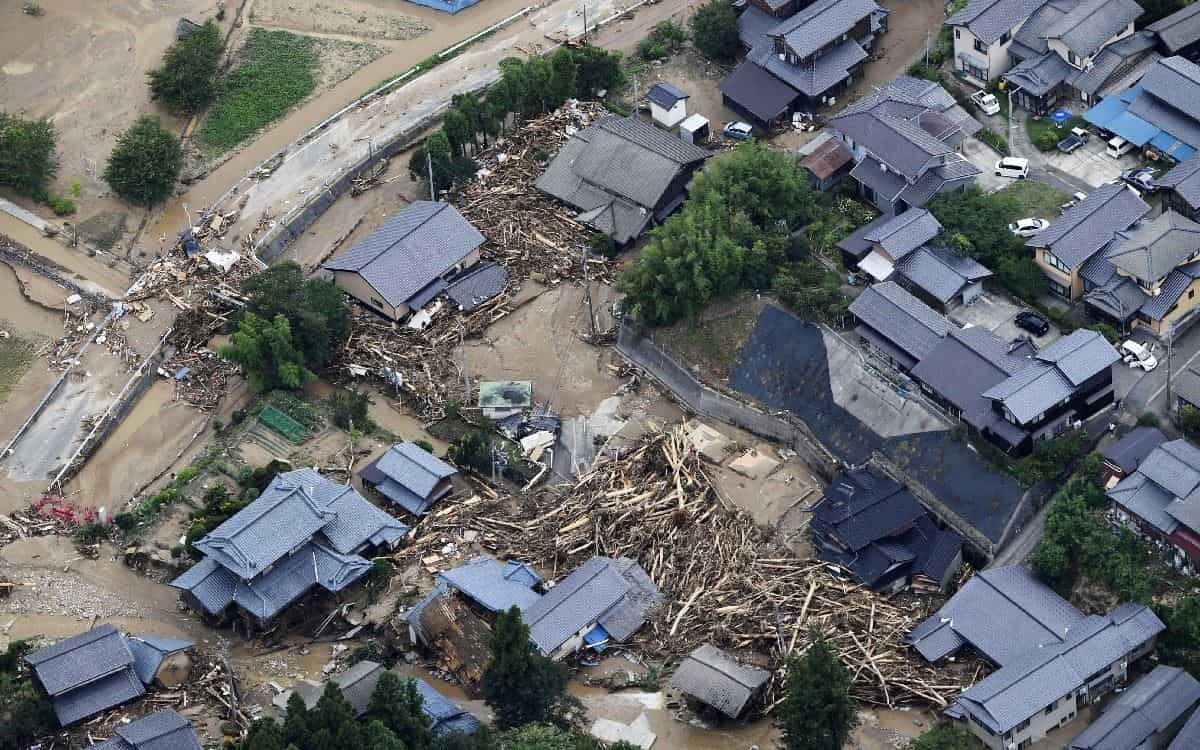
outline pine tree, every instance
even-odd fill
[[[285,741],[299,750],[307,750],[310,733],[310,719],[306,704],[298,693],[294,692],[288,699],[283,731]]]
[[[514,607],[498,616],[493,631],[491,659],[482,677],[481,686],[485,700],[495,713],[495,725],[501,729],[517,727],[533,722],[554,722],[564,699],[567,680],[566,673],[560,665],[536,652],[530,639],[528,626],[522,621],[519,610]]]
[[[423,700],[413,679],[405,680],[392,671],[385,671],[381,676],[370,698],[367,709],[367,718],[379,722],[393,733],[410,750],[426,750],[432,745],[431,721],[422,708]]]
[[[812,646],[802,658],[791,657],[788,662],[788,674],[785,697],[779,713],[784,749],[789,750],[841,750],[857,722],[856,707],[849,694],[850,676],[844,666],[833,653],[820,633],[812,632]]]
[[[245,738],[240,745],[240,750],[285,750],[286,741],[283,727],[273,719],[265,718],[254,721],[251,725]]]
[[[362,743],[354,711],[336,684],[331,681],[326,683],[322,695],[313,711],[309,714],[310,727],[313,732],[311,750],[329,750],[329,748],[355,748]]]
[[[375,720],[366,725],[362,733],[362,750],[409,750],[408,746],[403,742],[389,729],[382,722]]]

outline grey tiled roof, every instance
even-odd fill
[[[882,335],[915,359],[919,360],[931,352],[940,340],[953,329],[953,324],[906,291],[896,283],[888,281],[872,285],[865,290],[851,303],[849,310],[856,318]]]
[[[334,515],[333,519],[321,529],[320,533],[333,549],[342,554],[349,554],[368,546],[392,547],[408,532],[409,527],[378,508],[351,487],[334,482],[321,476],[314,468],[303,468],[281,474],[271,483],[295,484],[303,487],[313,499],[315,503]]]
[[[1200,486],[1200,449],[1183,439],[1179,439],[1163,443],[1144,460],[1137,472],[1142,474],[1171,494],[1176,498],[1186,498]]]
[[[1102,715],[1067,744],[1067,750],[1135,750],[1147,748],[1166,740],[1170,726],[1190,714],[1200,700],[1200,682],[1180,668],[1160,665],[1124,691],[1105,707]]]
[[[492,612],[505,611],[515,606],[524,611],[535,603],[542,597],[532,589],[540,582],[540,578],[525,565],[511,561],[503,562],[487,557],[478,557],[463,565],[439,574],[439,578]]]
[[[806,59],[796,65],[780,59],[769,42],[764,42],[749,53],[747,59],[767,71],[790,87],[811,97],[818,97],[846,78],[853,67],[867,58],[868,54],[856,40],[848,38],[820,55]]]
[[[1113,244],[1106,253],[1106,259],[1119,269],[1139,279],[1149,282],[1156,282],[1162,279],[1178,266],[1189,260],[1200,251],[1200,225],[1178,213],[1168,210],[1151,221],[1144,221],[1125,231],[1119,232]]]
[[[1022,62],[1011,69],[1005,77],[1013,82],[1034,96],[1042,96],[1059,86],[1071,75],[1074,69],[1055,52],[1049,51],[1039,56]]]
[[[93,747],[109,750],[201,750],[200,742],[191,723],[172,709],[163,709],[126,724],[116,726],[116,736],[109,740]]]
[[[393,445],[375,461],[362,471],[363,479],[374,485],[394,502],[400,503],[408,510],[417,515],[423,515],[438,497],[435,492],[445,481],[458,473],[456,469],[414,443],[406,442]]]
[[[978,572],[936,613],[916,627],[904,640],[932,661],[941,660],[966,643],[995,664],[1004,666],[1019,660],[1022,654],[1041,645],[1061,641],[1084,616],[1065,600],[1035,578],[1023,566],[1007,566]]]
[[[911,209],[903,213],[887,219],[862,236],[865,240],[879,244],[893,260],[898,260],[935,238],[942,229],[941,225],[931,213],[923,209]]]
[[[1126,474],[1133,473],[1147,456],[1166,441],[1166,436],[1158,428],[1147,426],[1137,426],[1115,442],[1103,447],[1099,452],[1106,462],[1116,467]]]
[[[446,289],[447,296],[464,311],[472,311],[504,290],[508,280],[508,274],[504,266],[492,261],[479,263],[475,268],[470,269],[452,281]]]
[[[85,632],[59,641],[51,645],[28,654],[25,659],[35,672],[39,682],[50,696],[56,696],[84,685],[101,677],[132,668],[134,657],[121,633],[112,624],[101,624]]]
[[[134,670],[143,683],[150,684],[154,681],[155,676],[165,657],[171,654],[191,648],[195,643],[186,640],[155,636],[127,636],[126,641],[134,658]]]
[[[1200,208],[1200,152],[1177,165],[1164,175],[1155,180],[1156,184],[1163,187],[1172,188],[1191,208]],[[1200,12],[1200,4],[1187,7],[1196,7]]]
[[[1050,51],[1046,36],[1046,30],[1064,15],[1074,4],[1076,0],[1049,0],[1036,9],[1014,34],[1010,53],[1015,52],[1024,62]]]
[[[752,49],[764,41],[767,34],[779,24],[780,19],[750,3],[746,7],[738,17],[739,38],[747,49]]]
[[[1077,386],[1119,361],[1120,357],[1110,343],[1098,332],[1087,329],[1079,329],[1060,338],[1036,354],[1038,360],[1054,365],[1073,386]]]
[[[833,479],[814,511],[811,527],[821,538],[831,538],[855,553],[872,543],[897,535],[905,530],[924,514],[924,510],[913,495],[897,483],[864,470],[843,473]]]
[[[665,109],[669,109],[675,105],[678,101],[689,98],[688,94],[672,84],[664,81],[658,83],[651,87],[647,94],[647,99],[653,103]]]
[[[1115,83],[1134,64],[1147,66],[1162,58],[1154,50],[1155,38],[1152,33],[1142,30],[1104,47],[1094,59],[1090,69],[1076,73],[1070,82],[1073,87],[1090,95],[1094,95],[1103,90],[1107,84]]]
[[[1145,92],[1165,102],[1194,120],[1200,119],[1200,67],[1180,56],[1173,56],[1162,60],[1143,77],[1140,84]]]
[[[1134,0],[1080,0],[1074,6],[1045,31],[1046,38],[1060,39],[1067,48],[1082,58],[1090,57],[1115,35],[1122,32],[1144,12]]]
[[[1068,210],[1047,228],[1026,242],[1028,247],[1047,248],[1069,268],[1077,269],[1113,239],[1117,232],[1126,229],[1150,212],[1150,207],[1131,190],[1121,184],[1107,184],[1095,190],[1083,201]]]
[[[946,25],[957,26],[965,26],[977,37],[987,44],[997,41],[1002,35],[1027,19],[1046,0],[970,0],[964,8],[946,20]]]
[[[418,692],[422,698],[422,708],[432,721],[432,730],[435,736],[441,736],[455,732],[466,734],[472,734],[480,728],[481,724],[476,718],[460,706],[444,696],[424,680],[418,678],[414,680]]]
[[[880,10],[874,0],[818,0],[782,22],[768,33],[773,37],[782,37],[789,48],[800,58],[806,58],[831,43],[850,30],[861,20]]]
[[[874,113],[858,113],[847,115],[840,115],[831,120],[831,125],[909,179],[916,180],[928,169],[941,163],[941,158],[954,152],[953,148],[930,135],[916,125],[900,118]]]
[[[998,734],[1003,734],[1051,704],[1082,686],[1089,677],[1124,657],[1161,632],[1164,626],[1149,608],[1139,605],[1120,607],[1106,617],[1090,616],[1079,622],[1067,632],[1064,642],[1029,647],[1022,655],[961,694],[956,702],[960,710],[970,715],[974,721]]]
[[[707,705],[712,706],[731,718],[736,718],[741,714],[752,697],[769,680],[770,674],[767,670],[742,665],[724,652],[709,644],[703,644],[682,660],[671,679],[671,684],[684,693]]]
[[[923,206],[938,193],[946,189],[949,183],[961,187],[964,181],[974,177],[981,173],[980,169],[958,153],[947,155],[945,163],[928,171],[914,183],[907,186],[901,192],[899,197],[904,200],[911,206]]]
[[[1167,52],[1171,54],[1176,54],[1182,49],[1200,40],[1200,5],[1190,3],[1174,13],[1151,24],[1146,29],[1155,33],[1161,41]]]
[[[1118,275],[1114,271],[1110,276],[1110,281],[1086,293],[1083,298],[1085,303],[1120,321],[1129,321],[1147,301],[1147,295],[1139,288],[1137,284],[1126,277]]]
[[[637,563],[626,558],[616,559],[593,557],[552,588],[537,602],[522,613],[523,620],[530,626],[530,637],[543,654],[550,654],[580,632],[597,624],[605,628],[615,640],[621,641],[644,621],[644,613],[661,600],[661,596]]]
[[[866,155],[851,171],[849,176],[875,191],[878,197],[891,201],[901,194],[907,186],[905,178],[896,172],[886,168],[882,163],[870,155]]]
[[[948,302],[961,293],[964,287],[992,275],[990,271],[972,259],[953,255],[944,251],[923,247],[901,259],[896,268],[897,272],[914,285],[944,304]]]
[[[430,283],[450,270],[483,244],[485,238],[450,204],[415,200],[362,241],[323,266],[328,270],[356,272],[392,306],[405,303]]]
[[[1179,522],[1167,513],[1166,509],[1174,500],[1173,495],[1149,479],[1145,474],[1137,473],[1125,478],[1107,493],[1108,497],[1131,513],[1165,534],[1170,534],[1179,526]]]
[[[139,698],[145,694],[145,688],[131,668],[125,668],[79,687],[51,697],[51,705],[60,724],[65,727],[101,712]]]
[[[1200,746],[1200,710],[1196,710],[1182,727],[1179,732],[1166,750],[1192,750]]]
[[[1141,314],[1154,321],[1160,321],[1169,314],[1179,299],[1192,283],[1195,278],[1184,269],[1176,269],[1170,273],[1160,286],[1158,295],[1146,296],[1145,300],[1139,310]]]

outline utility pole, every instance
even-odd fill
[[[462,366],[464,382],[464,393],[463,404],[465,408],[470,402],[472,394],[469,376],[467,366],[467,355],[465,345],[465,328],[460,321],[459,328],[460,347],[462,359]]]
[[[583,34],[581,40],[586,42],[586,38],[588,29],[587,18],[587,0],[582,3],[583,17]]]
[[[1167,413],[1171,414],[1173,402],[1172,393],[1172,361],[1173,349],[1174,327],[1172,326],[1167,335],[1167,380],[1166,384],[1167,406]]]
[[[432,160],[431,155],[427,149],[426,153],[427,159],[428,176],[430,188],[431,200],[436,202],[436,195],[433,175]]]
[[[596,324],[593,307],[593,303],[590,285],[590,265],[588,261],[590,253],[589,248],[585,245],[583,249],[583,271],[585,283],[585,290],[588,309],[589,321],[590,329],[593,336],[597,334]]]
[[[928,66],[929,64],[929,60],[931,40],[931,33],[928,29],[926,33],[925,58],[925,65]]]

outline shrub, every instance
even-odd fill
[[[670,56],[679,51],[687,40],[687,32],[683,27],[671,21],[662,21],[651,30],[650,34],[637,45],[636,51],[639,58],[648,61],[660,60]]]
[[[429,441],[422,439],[418,439],[413,441],[415,445],[419,447],[429,453],[434,454],[434,447]]]
[[[116,526],[123,531],[131,531],[137,524],[137,518],[131,513],[119,513],[114,516],[113,521]]]
[[[493,449],[492,438],[490,434],[482,431],[476,430],[461,437],[451,448],[451,455],[454,461],[461,466],[470,468],[481,474],[489,475],[493,468]]]
[[[715,60],[725,62],[734,60],[740,48],[737,14],[731,3],[726,0],[709,0],[691,18],[690,23],[694,44],[703,54]]]
[[[1151,412],[1143,412],[1137,419],[1137,426],[1155,427],[1159,427],[1161,423],[1159,416]]]
[[[368,431],[372,428],[373,424],[369,416],[369,400],[366,394],[354,390],[344,389],[338,389],[329,397],[329,403],[332,413],[333,421],[335,425],[345,430],[349,430],[353,427],[362,431]]]
[[[107,536],[107,531],[105,527],[98,523],[89,523],[80,526],[76,529],[73,535],[74,540],[80,544],[94,544],[99,542]]]
[[[165,52],[161,66],[147,72],[152,99],[160,100],[174,113],[188,115],[198,112],[212,102],[216,95],[216,83],[220,60],[224,45],[222,35],[216,23],[210,19],[183,38],[173,43]]]
[[[988,128],[983,128],[977,133],[977,137],[991,147],[1001,155],[1006,156],[1010,154],[1010,148],[1006,137]]]
[[[1044,130],[1039,132],[1031,139],[1034,146],[1039,150],[1044,152],[1053,151],[1056,147],[1060,139],[1060,134],[1054,131],[1048,130]]]
[[[19,193],[40,199],[45,195],[47,186],[57,173],[58,161],[56,150],[56,131],[49,119],[26,120],[0,111],[0,184],[10,187]]]
[[[1185,405],[1179,409],[1176,415],[1176,425],[1184,435],[1194,440],[1200,439],[1200,410],[1190,405]]]
[[[1106,323],[1100,322],[1088,324],[1087,328],[1101,334],[1110,344],[1117,344],[1121,339],[1120,333],[1112,326]]]
[[[619,249],[613,239],[607,234],[600,232],[594,232],[591,236],[589,242],[591,253],[607,258],[615,258],[619,253]]]
[[[77,209],[76,204],[70,199],[54,193],[48,193],[46,200],[47,204],[55,214],[57,216],[65,216],[74,214]]]
[[[131,203],[149,207],[161,202],[171,195],[182,164],[182,152],[177,137],[164,129],[156,117],[143,115],[127,130],[120,135],[103,174],[105,180],[117,194]]]

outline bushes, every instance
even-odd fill
[[[729,62],[735,59],[741,44],[739,35],[737,14],[731,3],[726,0],[709,0],[691,18],[690,25],[695,46],[708,57],[719,62]]]
[[[242,318],[237,331],[232,335],[230,343],[220,348],[219,353],[222,357],[238,364],[243,368],[252,386],[259,391],[281,388],[296,389],[315,377],[305,366],[303,355],[295,345],[288,320],[282,315],[276,315],[273,320],[265,320],[248,311]]]
[[[490,475],[493,469],[493,447],[491,434],[487,432],[476,430],[461,437],[450,449],[450,456],[459,466],[470,468],[483,475]]]
[[[27,120],[0,111],[0,185],[8,186],[19,193],[42,201],[46,196],[48,186],[58,171],[58,160],[56,152],[56,131],[49,119]]]
[[[175,42],[166,50],[161,67],[147,72],[152,99],[161,100],[172,113],[184,115],[194,114],[210,104],[216,96],[216,82],[220,60],[224,45],[220,30],[214,21],[210,19],[182,39]]]
[[[357,391],[346,389],[338,389],[329,397],[329,405],[332,412],[333,421],[336,426],[346,430],[353,428],[363,431],[369,431],[373,426],[369,413],[370,401],[366,394]]]
[[[662,21],[651,30],[650,34],[637,45],[636,53],[639,58],[646,61],[652,61],[664,59],[678,52],[687,40],[687,33],[685,29],[672,21]]]
[[[988,128],[983,128],[977,133],[977,137],[1004,157],[1010,155],[1010,147],[1006,137]]]
[[[50,192],[46,197],[46,201],[49,206],[56,216],[67,216],[75,213],[77,209],[76,204],[70,199]]]
[[[1194,440],[1200,439],[1200,410],[1190,405],[1185,405],[1177,411],[1175,418],[1175,423],[1178,428],[1185,436]]]
[[[116,193],[129,202],[148,207],[161,202],[170,196],[182,164],[182,152],[177,138],[162,127],[157,117],[143,115],[127,130],[120,135],[103,174],[104,179]]]
[[[1044,481],[1051,481],[1060,477],[1070,471],[1076,463],[1088,453],[1088,439],[1085,432],[1078,430],[1057,436],[1053,439],[1036,441],[1031,454],[1016,462],[1013,472],[1023,488],[1028,488]]]
[[[248,297],[247,310],[266,320],[272,320],[278,315],[284,316],[288,321],[296,347],[301,351],[306,366],[316,368],[325,365],[344,338],[350,333],[350,315],[344,293],[331,282],[315,279],[306,279],[303,269],[293,261],[273,266],[262,272],[248,278],[242,285],[242,292]]]

